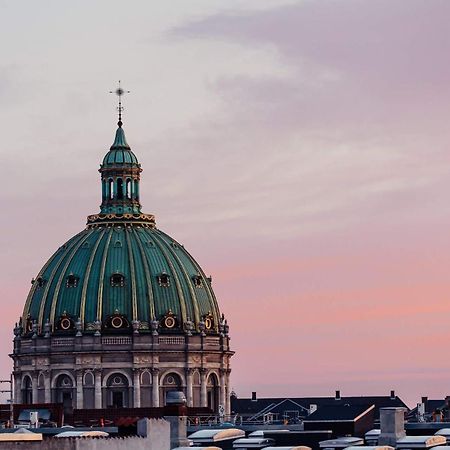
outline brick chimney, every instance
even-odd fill
[[[336,390],[335,393],[335,400],[341,400],[341,397],[340,390]]]
[[[253,391],[252,394],[251,400],[252,402],[256,402],[257,400],[257,395],[256,391]]]
[[[390,399],[393,400],[396,398],[395,391],[396,390],[391,390],[390,395]]]

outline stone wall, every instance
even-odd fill
[[[120,438],[47,438],[40,442],[0,442],[0,450],[170,450],[170,426],[168,422],[164,420],[152,419],[143,419],[139,425],[139,428],[142,432],[142,436],[136,436]]]

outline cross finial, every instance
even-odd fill
[[[124,94],[129,93],[130,93],[130,91],[124,90],[121,86],[121,82],[119,79],[118,83],[118,87],[115,91],[110,91],[110,93],[115,93],[118,97],[119,98],[117,110],[118,112],[118,126],[121,127],[122,125],[122,113],[124,109],[122,105],[121,99]]]

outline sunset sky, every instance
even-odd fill
[[[141,197],[144,212],[155,213],[158,227],[185,245],[212,279],[222,310],[228,318],[234,351],[232,386],[239,396],[286,396],[333,395],[337,388],[344,395],[387,395],[393,388],[411,407],[423,396],[442,398],[450,393],[450,359],[446,348],[450,338],[450,8],[449,0],[240,0],[30,1],[19,2],[0,0],[0,130],[2,229],[0,236],[0,340],[0,378],[9,377],[12,330],[21,313],[32,279],[54,251],[85,225],[86,216],[97,212],[100,202],[99,163],[113,141],[116,124],[116,98],[108,93],[120,78],[131,93],[125,97],[124,127],[128,141],[143,166]]]

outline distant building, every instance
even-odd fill
[[[373,412],[374,422],[379,423],[380,408],[387,407],[403,407],[409,410],[407,406],[392,390],[389,396],[361,396],[341,397],[339,390],[334,397],[309,397],[265,398],[258,398],[255,391],[251,398],[239,398],[236,396],[231,396],[231,412],[245,417],[247,421],[260,421],[269,418],[282,421],[295,423],[306,419],[317,411],[326,406],[341,406],[348,405],[351,407],[364,407],[368,408],[374,406]]]
[[[351,405],[346,403],[338,405],[323,405],[307,417],[303,422],[305,431],[320,430],[328,430],[332,431],[334,437],[345,436],[353,436],[364,437],[365,433],[374,428],[374,419],[375,405]]]

